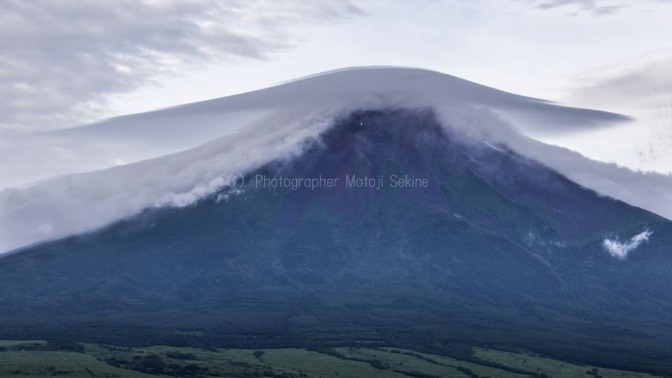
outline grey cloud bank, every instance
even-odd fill
[[[565,6],[572,6],[581,11],[585,11],[595,15],[607,15],[615,13],[624,6],[622,4],[611,0],[612,1],[598,0],[522,0],[528,2],[541,9],[552,9]],[[613,4],[617,3],[617,5]]]
[[[291,47],[296,39],[291,32],[291,25],[328,20],[332,21],[362,13],[350,1],[294,1],[272,2],[261,1],[163,0],[141,1],[130,0],[108,1],[27,1],[10,0],[0,3],[0,99],[0,130],[50,129],[80,123],[84,120],[100,118],[107,96],[133,90],[169,74],[173,75],[209,62],[230,59],[264,59],[275,52]]]

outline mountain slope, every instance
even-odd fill
[[[93,233],[38,245],[0,259],[0,331],[14,337],[54,337],[128,343],[157,342],[241,346],[339,345],[354,343],[378,343],[454,353],[456,345],[488,345],[537,351],[568,359],[622,368],[672,372],[672,359],[668,353],[672,334],[671,221],[584,188],[559,174],[502,146],[469,139],[442,126],[432,110],[376,109],[344,115],[316,141],[305,144],[301,155],[275,160],[247,173],[244,186],[228,187],[189,206],[178,208],[156,208]],[[606,238],[628,238],[645,230],[653,231],[652,237],[623,260],[610,256],[601,245]],[[259,178],[320,178],[341,180],[332,188],[273,188],[259,184]],[[384,180],[381,189],[346,187],[346,175]],[[418,185],[410,188],[392,187],[391,175],[412,177]]]

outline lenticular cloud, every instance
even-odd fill
[[[301,153],[306,143],[316,140],[337,118],[355,110],[392,108],[431,109],[443,125],[455,136],[506,146],[516,152],[556,170],[570,179],[603,195],[612,197],[672,219],[672,177],[656,174],[645,174],[590,160],[569,150],[544,144],[523,135],[525,130],[544,128],[551,131],[579,130],[626,119],[621,116],[604,112],[558,106],[541,100],[511,94],[439,73],[414,69],[390,68],[366,68],[345,70],[319,75],[259,91],[116,119],[51,135],[41,135],[41,142],[68,146],[68,153],[80,160],[95,160],[94,156],[107,156],[108,160],[134,162],[122,166],[98,165],[93,172],[67,175],[18,188],[0,190],[0,253],[43,241],[90,231],[139,213],[147,208],[163,206],[186,206],[221,189],[226,182],[221,178],[248,172],[272,160],[292,157]],[[152,151],[144,155],[137,151]]]

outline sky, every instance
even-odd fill
[[[0,151],[27,134],[76,126],[120,115],[141,112],[263,88],[303,76],[345,67],[379,65],[404,66],[434,70],[514,93],[551,100],[566,105],[602,109],[632,116],[633,122],[584,132],[558,132],[532,135],[542,141],[568,147],[594,159],[644,170],[672,173],[672,41],[672,0],[364,0],[322,1],[209,0],[25,1],[3,0],[0,5]],[[20,179],[0,175],[5,182],[22,183]],[[44,171],[43,176],[49,177],[49,167],[34,167]],[[29,163],[33,151],[21,156]]]

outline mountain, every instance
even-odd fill
[[[300,153],[303,144],[313,141],[333,125],[335,119],[359,110],[382,109],[432,109],[443,127],[456,131],[464,137],[503,145],[560,173],[574,182],[672,220],[672,176],[637,172],[611,164],[593,161],[569,150],[545,144],[528,137],[527,133],[576,132],[628,120],[623,116],[599,111],[564,107],[540,100],[508,93],[437,72],[415,69],[378,67],[342,70],[323,74],[248,93],[146,113],[127,116],[77,128],[13,139],[17,146],[9,150],[0,150],[3,165],[19,167],[36,181],[20,187],[8,187],[4,177],[0,177],[0,254],[36,243],[94,230],[156,206],[185,206],[217,191],[229,176],[242,174],[277,159],[290,157]],[[44,171],[65,174],[54,179],[44,175]],[[23,156],[20,150],[41,151]]]
[[[479,345],[540,353],[568,360],[633,370],[672,374],[672,250],[672,221],[588,188],[495,138],[484,138],[461,125],[445,123],[450,119],[435,108],[377,106],[338,112],[316,136],[288,141],[288,150],[220,181],[224,183],[181,206],[154,206],[95,230],[26,247],[0,257],[0,331],[5,338],[51,338],[119,344],[162,344],[235,347],[387,345],[469,357],[469,347]],[[213,141],[192,151],[69,179],[121,188],[129,185],[101,178],[143,179],[167,175],[178,160],[189,170],[200,172],[198,163],[217,156],[222,142]],[[263,153],[260,142],[244,152],[253,155]],[[499,126],[495,118],[486,118],[481,127]],[[118,191],[122,203],[136,198]],[[139,177],[119,176],[117,172],[135,172]],[[72,213],[84,214],[87,208],[71,208]],[[463,116],[466,108],[451,106]]]

